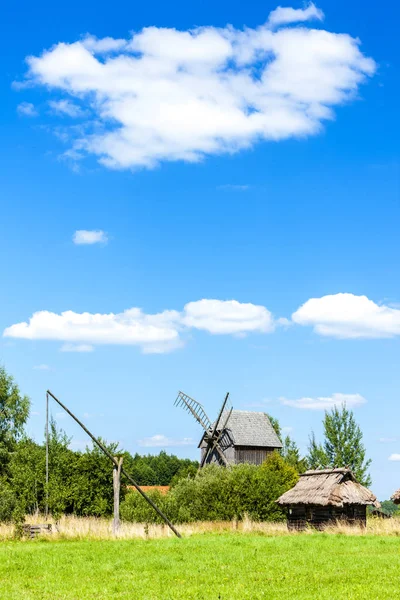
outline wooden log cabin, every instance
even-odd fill
[[[381,506],[372,492],[357,482],[351,470],[347,468],[335,468],[337,469],[310,470],[301,475],[297,484],[290,490],[285,493],[277,500],[277,504],[287,509],[287,521],[289,529],[303,529],[310,525],[320,529],[329,524],[342,520],[349,524],[366,525],[366,509],[369,504],[378,508]]]
[[[260,412],[233,410],[230,417],[226,428],[221,434],[219,445],[226,459],[228,464],[249,463],[259,465],[264,461],[268,454],[283,447],[266,413]],[[206,462],[221,464],[221,460],[217,452],[213,451],[209,455]],[[199,444],[202,459],[207,446],[204,434]]]

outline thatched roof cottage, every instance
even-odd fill
[[[369,490],[357,482],[351,470],[347,468],[335,468],[337,469],[310,470],[301,475],[298,482],[293,488],[282,495],[276,502],[287,509],[288,528],[301,529],[310,524],[316,527],[321,527],[330,522],[343,519],[350,523],[366,524],[366,505],[380,506],[374,494]]]
[[[391,500],[396,504],[400,504],[400,489],[399,489],[392,495]]]

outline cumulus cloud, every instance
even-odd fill
[[[108,242],[108,236],[104,231],[100,230],[77,230],[73,235],[73,240],[74,244],[79,245],[90,245],[98,243],[102,243],[104,244]]]
[[[207,331],[214,334],[240,334],[256,331],[267,333],[274,329],[274,321],[272,315],[264,306],[260,306],[249,303],[241,303],[235,300],[225,301],[204,299],[199,301],[186,304],[182,320],[183,324],[193,328]]]
[[[280,400],[283,405],[305,410],[329,410],[335,407],[340,407],[344,404],[346,404],[347,408],[352,408],[357,407],[365,403],[366,399],[359,394],[351,394],[335,393],[328,397],[304,397],[293,400],[282,398]]]
[[[49,101],[49,105],[52,111],[57,114],[62,115],[68,116],[74,118],[80,117],[84,115],[84,111],[80,107],[80,106],[74,103],[69,100],[63,100],[53,101]]]
[[[28,322],[17,323],[5,329],[3,336],[8,337],[34,340],[58,340],[66,343],[60,349],[65,352],[87,352],[93,350],[92,346],[100,344],[117,345],[135,345],[140,347],[144,353],[162,353],[174,350],[182,346],[184,333],[190,329],[202,330],[212,334],[220,334],[245,335],[251,333],[270,333],[274,327],[274,321],[271,314],[265,307],[247,303],[241,303],[234,300],[223,301],[210,299],[187,303],[182,311],[168,310],[155,314],[146,314],[139,308],[128,309],[121,313],[97,314],[66,311],[59,314],[48,311],[41,311],[34,313]]]
[[[383,305],[379,305],[364,296],[357,296],[350,293],[339,293],[335,295],[329,295],[318,298],[313,298],[304,303],[292,316],[292,320],[298,324],[312,326],[315,332],[321,335],[339,338],[389,338],[400,334],[400,310]]]
[[[311,2],[305,9],[294,9],[290,7],[279,7],[270,13],[268,23],[275,26],[286,24],[303,22],[314,19],[322,21],[324,18],[324,13]]]
[[[196,442],[191,438],[187,438],[177,439],[169,438],[162,434],[156,434],[156,435],[138,440],[138,445],[142,447],[147,447],[152,448],[157,447],[164,448],[168,447],[189,446],[194,445]]]
[[[390,455],[388,460],[392,461],[396,461],[396,462],[400,461],[400,454],[395,453]]]
[[[17,110],[18,114],[30,117],[34,117],[38,115],[38,113],[35,107],[32,103],[26,102],[22,102],[17,106]]]
[[[74,140],[72,149],[76,156],[91,154],[107,167],[119,169],[143,167],[151,168],[163,161],[198,161],[209,155],[234,152],[250,147],[260,140],[281,140],[318,134],[325,121],[334,117],[334,108],[356,97],[359,86],[376,70],[375,62],[361,53],[359,40],[345,33],[336,33],[309,27],[308,20],[322,20],[323,13],[312,4],[304,9],[278,8],[272,12],[265,24],[255,28],[236,29],[231,26],[221,28],[206,26],[184,31],[150,26],[134,33],[130,39],[98,38],[90,36],[74,42],[60,42],[40,55],[27,57],[29,84],[44,86],[51,93],[62,93],[72,100],[78,98],[84,108],[90,108],[84,133],[70,131]]]
[[[74,352],[83,353],[92,352],[94,349],[92,345],[86,344],[76,344],[68,343],[61,346],[60,351],[65,352]]]

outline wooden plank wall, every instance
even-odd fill
[[[287,513],[287,521],[289,529],[304,529],[308,524],[317,528],[322,528],[328,524],[337,521],[344,521],[348,524],[353,524],[366,526],[366,506],[360,505],[351,505],[343,507],[296,505],[288,508]]]
[[[243,446],[235,446],[235,463],[247,463],[259,465],[263,463],[269,453],[273,452],[273,449],[263,447]]]

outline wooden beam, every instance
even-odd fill
[[[123,460],[123,456],[119,457],[115,457],[115,459],[118,463],[119,466],[113,465],[113,477],[114,499],[114,509],[113,530],[113,534],[117,536],[120,526],[120,518],[119,514],[120,498],[120,481],[121,471]]]
[[[110,452],[87,428],[50,390],[46,391],[77,423],[87,434],[111,461],[118,469],[118,463]],[[175,534],[177,537],[182,538],[180,534],[168,518],[158,507],[153,501],[139,486],[129,473],[127,473],[121,466],[121,472],[133,485],[142,496],[152,507],[166,523]]]

